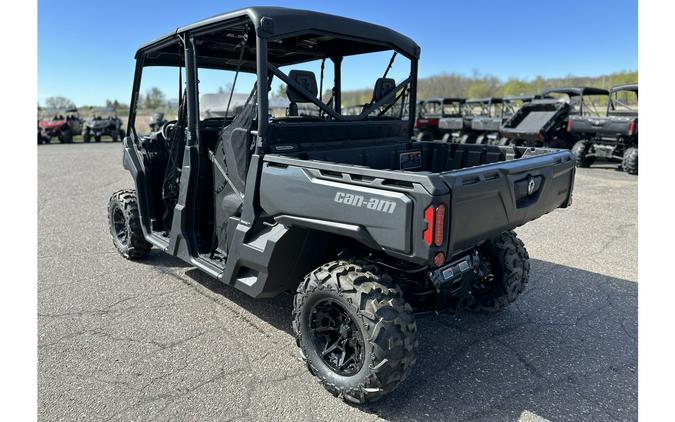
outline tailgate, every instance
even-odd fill
[[[439,128],[447,130],[462,130],[464,123],[464,119],[460,117],[455,118],[443,118],[439,120]]]
[[[570,116],[568,124],[568,131],[575,133],[592,133],[601,136],[622,136],[631,135],[631,123],[637,119],[630,117],[590,117]]]
[[[500,118],[476,117],[472,120],[471,125],[472,129],[478,131],[499,131],[502,121]]]
[[[538,149],[529,151],[522,158],[460,170],[448,172],[441,175],[451,189],[450,212],[450,226],[448,256],[475,246],[484,240],[521,225],[560,207],[566,207],[572,191],[575,171],[575,164],[570,151]]]

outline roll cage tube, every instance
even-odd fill
[[[135,129],[135,121],[139,99],[141,82],[145,65],[145,60],[146,56],[154,51],[159,50],[170,44],[175,43],[180,51],[180,62],[178,66],[167,66],[170,67],[176,67],[179,71],[179,103],[183,102],[183,87],[182,72],[185,67],[185,34],[176,34],[174,39],[168,40],[161,44],[152,47],[139,53],[136,62],[130,102],[129,116],[127,123],[126,136],[133,136],[135,140],[138,136]]]

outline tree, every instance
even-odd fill
[[[153,87],[147,91],[145,96],[144,103],[144,108],[149,109],[158,109],[164,107],[166,104],[166,98],[164,93],[157,87]]]
[[[48,97],[45,101],[47,108],[56,109],[63,109],[74,108],[75,106],[74,102],[64,97],[60,96],[51,96],[53,97]]]
[[[286,93],[286,85],[284,84],[280,84],[275,92],[275,96],[278,97],[285,98],[287,94]]]

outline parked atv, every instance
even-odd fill
[[[114,110],[108,109],[93,109],[89,118],[85,121],[82,133],[83,141],[89,144],[93,135],[95,142],[100,142],[103,136],[110,136],[113,142],[118,142],[124,137],[124,133],[121,121]]]
[[[513,229],[571,203],[575,170],[573,155],[568,151],[418,141],[413,139],[419,47],[411,39],[382,26],[322,13],[272,7],[257,7],[238,10],[181,28],[140,48],[135,57],[138,62],[133,86],[142,86],[145,66],[187,67],[185,83],[176,78],[177,94],[185,88],[176,121],[166,122],[159,131],[142,136],[135,126],[138,94],[132,95],[128,136],[124,140],[123,166],[131,173],[136,188],[114,192],[107,209],[114,248],[126,259],[143,259],[153,247],[184,260],[212,277],[257,299],[293,290],[292,327],[301,357],[310,371],[328,391],[346,401],[360,404],[384,397],[406,379],[417,358],[418,340],[415,312],[468,309],[495,313],[516,300],[528,284],[530,269],[529,255]],[[235,72],[242,69],[257,78],[244,105],[236,114],[201,120],[196,65]],[[372,98],[358,116],[343,115],[340,88],[343,60],[371,61],[389,47],[390,61],[401,60],[406,71],[401,82],[385,76],[373,79]],[[268,103],[272,76],[286,85],[288,116],[272,117]],[[334,68],[333,97],[326,103],[317,95],[324,80],[306,69],[326,63]],[[301,116],[297,104],[311,104],[320,110],[319,115]],[[387,114],[389,109],[405,110],[408,103],[408,119]]]
[[[37,143],[38,145],[42,144],[49,143],[49,138],[45,137],[42,132],[42,130],[40,127],[40,121],[38,121],[37,130]]]
[[[419,103],[418,115],[415,124],[414,133],[417,140],[422,141],[427,141],[440,140],[447,134],[451,133],[452,129],[448,127],[441,127],[441,123],[447,119],[462,118],[463,114],[463,109],[465,100],[463,98],[445,97],[438,97],[428,99]]]
[[[38,125],[41,131],[41,136],[38,141],[42,140],[43,143],[51,143],[52,138],[57,137],[61,143],[72,143],[74,136],[79,135],[82,129],[82,120],[79,116],[77,109],[68,109],[63,111],[52,111],[49,117],[39,122]]]
[[[151,116],[149,123],[150,130],[153,132],[159,131],[164,123],[168,122],[165,118],[164,113],[160,112],[154,112]]]
[[[575,87],[571,88],[559,88],[546,90],[541,94],[542,98],[533,100],[525,104],[501,126],[501,134],[508,139],[508,143],[513,145],[570,149],[580,138],[576,135],[566,130],[569,116],[599,116],[608,100],[609,92],[604,89],[589,87]]]
[[[570,116],[568,120],[567,131],[582,138],[576,142],[572,149],[572,153],[576,155],[576,162],[578,167],[588,167],[594,163],[597,158],[620,162],[622,169],[630,174],[638,175],[638,84],[633,84],[616,86],[611,89],[605,116],[599,117],[577,116]]]

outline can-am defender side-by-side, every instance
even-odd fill
[[[536,99],[541,99],[541,95],[514,95],[503,97],[503,118],[502,125],[509,119],[524,105]],[[509,138],[501,135],[501,126],[500,124],[498,145],[508,145],[510,142]]]
[[[500,139],[499,132],[501,126],[504,120],[505,101],[501,98],[493,97],[486,98],[466,101],[472,106],[472,113],[474,117],[471,120],[471,130],[475,136],[475,144],[482,144],[497,145]]]
[[[443,138],[443,142],[466,144],[484,143],[486,134],[491,133],[490,128],[494,128],[493,120],[496,115],[501,116],[502,111],[501,108],[502,103],[501,99],[489,97],[487,98],[477,98],[467,99],[463,105],[461,116],[444,119],[440,125],[446,132]],[[501,124],[501,117],[497,118]],[[474,120],[479,120],[475,125]]]
[[[113,109],[92,109],[90,117],[84,122],[82,133],[83,141],[86,143],[90,142],[92,137],[94,138],[95,142],[100,142],[103,136],[110,136],[113,142],[120,141],[124,136],[124,132],[122,128],[122,122]]]
[[[597,158],[620,162],[623,170],[630,174],[636,175],[638,171],[638,84],[633,84],[614,86],[611,90],[605,116],[570,116],[567,126],[567,131],[582,138],[575,143],[571,151],[576,157],[576,165],[582,167],[588,167],[594,163]]]
[[[156,132],[160,130],[163,125],[168,121],[165,117],[165,113],[161,112],[153,112],[150,117],[149,124],[148,122],[149,127],[152,132]]]
[[[451,97],[434,97],[418,103],[419,108],[414,129],[414,133],[417,140],[422,141],[428,141],[439,140],[443,138],[445,134],[451,134],[453,129],[442,125],[445,120],[457,118],[461,119],[463,115],[464,99]]]
[[[53,110],[49,113],[49,117],[41,120],[38,124],[42,135],[38,137],[38,143],[51,143],[53,137],[58,138],[61,143],[72,143],[74,136],[81,134],[83,121],[80,117],[77,109],[74,108],[65,110]]]
[[[388,28],[342,17],[292,9],[263,7],[238,10],[184,27],[139,49],[122,161],[133,177],[136,188],[113,193],[107,210],[114,247],[127,259],[141,259],[155,247],[254,297],[271,297],[286,291],[295,291],[292,326],[303,361],[326,389],[344,400],[361,403],[379,399],[405,380],[415,362],[418,345],[415,311],[470,310],[495,312],[515,301],[528,283],[530,267],[527,251],[512,229],[571,203],[575,168],[570,151],[422,142],[413,139],[419,47],[410,39]],[[142,134],[134,124],[141,83],[149,69],[159,66],[176,69],[179,103],[178,120],[165,123],[160,131]],[[231,71],[234,91],[241,90],[236,81],[251,80],[248,98],[236,115],[200,119],[200,87],[206,82],[199,74],[214,70]],[[342,114],[342,70],[362,60],[382,63],[382,73],[373,76],[372,98],[358,115]],[[269,113],[269,96],[285,87],[289,103],[285,116],[275,117]],[[303,115],[298,104],[314,106],[319,112]],[[332,92],[329,100],[317,97],[322,85]],[[312,70],[330,68],[330,79]]]
[[[608,100],[609,92],[605,89],[590,87],[573,87],[569,88],[557,88],[545,90],[541,95],[541,99],[535,99],[525,104],[501,126],[501,135],[509,139],[508,145],[571,149],[578,139],[577,135],[567,131],[568,118],[575,115],[580,116],[599,116],[603,111]]]

